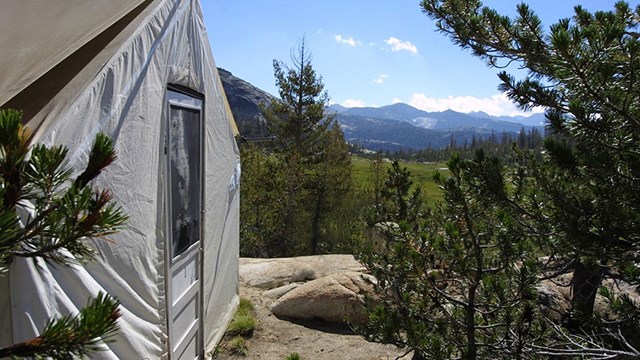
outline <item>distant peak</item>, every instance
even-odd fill
[[[405,108],[416,109],[416,108],[412,106],[405,103],[400,102],[385,106],[382,107],[388,107],[401,108]]]
[[[337,104],[331,104],[326,107],[328,110],[332,110],[339,113],[347,110],[350,109],[346,107],[336,103]]]
[[[487,117],[491,116],[487,113],[483,111],[472,111],[474,112],[469,112],[468,114],[473,116],[482,117]]]

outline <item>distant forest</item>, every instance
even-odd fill
[[[470,141],[466,141],[458,144],[452,135],[448,146],[444,148],[429,148],[420,150],[404,149],[396,151],[390,151],[382,152],[383,156],[390,159],[398,160],[422,162],[447,162],[453,153],[458,153],[463,158],[472,158],[478,149],[482,149],[485,154],[499,158],[508,164],[512,162],[513,151],[514,147],[523,150],[530,150],[539,159],[542,150],[545,137],[558,137],[552,133],[542,131],[537,128],[532,128],[528,130],[523,127],[518,134],[510,133],[505,131],[500,133],[493,132],[488,135],[473,135]],[[350,148],[351,152],[360,156],[369,158],[373,158],[376,153],[365,150],[360,144],[350,144]]]

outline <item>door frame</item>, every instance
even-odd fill
[[[205,221],[205,165],[205,99],[204,95],[183,86],[170,84],[165,90],[162,121],[163,156],[165,182],[164,183],[165,204],[164,208],[165,222],[164,248],[165,254],[165,303],[167,334],[167,347],[169,360],[173,357],[172,345],[173,297],[172,274],[170,270],[174,267],[182,267],[191,252],[197,247],[197,273],[199,285],[198,292],[198,320],[196,346],[198,357],[204,360],[204,302],[203,281],[204,269],[203,262],[204,258],[203,254],[204,250],[203,242]],[[200,152],[199,177],[199,218],[198,241],[192,244],[179,254],[173,257],[173,241],[171,199],[171,158],[169,149],[170,141],[170,121],[171,107],[176,107],[193,110],[198,110],[200,114],[200,130],[199,148]],[[182,103],[178,100],[170,99],[172,93],[190,98],[199,102],[199,106]]]

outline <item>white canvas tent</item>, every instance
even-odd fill
[[[109,238],[113,241],[94,241],[100,255],[96,261],[83,266],[57,267],[38,261],[17,259],[0,279],[0,346],[32,338],[40,332],[49,317],[76,312],[101,290],[121,300],[120,335],[95,358],[114,359],[192,359],[206,357],[220,339],[238,303],[239,156],[234,137],[235,128],[211,53],[198,0],[121,0],[99,1],[74,0],[54,1],[3,1],[0,16],[0,107],[24,109],[26,125],[36,132],[36,142],[67,145],[71,165],[79,169],[85,164],[94,135],[101,130],[112,137],[119,159],[95,180],[97,186],[110,188],[130,219],[125,230]]]

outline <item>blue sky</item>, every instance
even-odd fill
[[[277,94],[271,61],[278,59],[290,64],[290,53],[304,35],[313,57],[312,64],[322,79],[331,101],[346,106],[380,106],[403,102],[427,111],[440,111],[451,109],[462,112],[483,111],[493,115],[513,115],[522,113],[497,90],[498,80],[496,70],[488,68],[482,61],[457,47],[445,36],[436,32],[434,22],[422,13],[417,0],[327,0],[319,1],[297,0],[203,0],[202,4],[209,37],[217,66],[227,69],[235,75],[272,94]],[[611,9],[616,1],[596,0],[581,1],[573,0],[533,0],[528,2],[547,26],[560,18],[572,16],[574,5],[580,3],[590,11]],[[492,0],[484,2],[505,14],[513,14],[518,1],[506,0]]]

